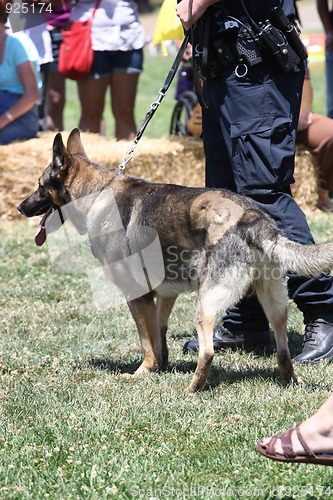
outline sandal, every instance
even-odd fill
[[[323,211],[328,213],[332,213],[333,211],[333,203],[330,201],[324,202],[319,200],[317,205],[319,209]]]
[[[299,463],[309,463],[333,466],[333,454],[326,453],[316,454],[308,447],[302,436],[299,428],[300,424],[299,424],[294,428],[290,429],[286,432],[282,434],[277,434],[271,437],[270,441],[265,445],[261,444],[261,440],[256,446],[257,451],[267,458],[277,461]],[[291,433],[295,430],[298,438],[306,453],[305,455],[299,455],[294,453],[291,438]],[[283,454],[280,454],[275,451],[275,445],[278,439],[280,439],[283,452]]]

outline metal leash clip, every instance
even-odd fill
[[[165,97],[166,93],[161,89],[160,88],[158,99],[152,103],[151,102],[150,109],[151,111],[155,111],[160,104],[163,98]]]
[[[118,175],[121,174],[126,167],[127,163],[128,163],[132,160],[133,156],[133,153],[137,145],[137,139],[135,138],[130,148],[124,152],[123,159],[122,163],[119,165],[118,170]]]

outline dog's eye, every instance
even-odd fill
[[[60,179],[60,176],[58,171],[52,171],[50,175],[52,180],[54,181],[54,180],[56,181]]]
[[[47,192],[47,190],[45,186],[40,183],[39,184],[39,190],[38,188],[40,195],[45,195]]]

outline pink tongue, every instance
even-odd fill
[[[45,243],[46,239],[46,235],[45,224],[46,220],[48,217],[52,212],[52,208],[50,208],[44,215],[42,219],[39,224],[35,237],[35,242],[37,246],[41,246]]]
[[[35,237],[35,242],[37,246],[42,246],[46,240],[46,233],[45,228],[42,228],[39,224]]]

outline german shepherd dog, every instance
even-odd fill
[[[288,297],[285,276],[288,272],[311,276],[329,271],[333,265],[333,242],[317,245],[302,245],[289,240],[277,227],[272,218],[252,200],[222,189],[193,188],[168,184],[159,184],[121,174],[115,169],[107,169],[89,160],[83,147],[78,129],[74,129],[69,136],[66,149],[59,132],[55,137],[53,145],[53,160],[40,177],[38,189],[19,205],[18,209],[26,218],[44,214],[44,222],[51,212],[80,199],[89,200],[78,204],[68,217],[79,232],[87,234],[93,254],[111,279],[118,273],[117,285],[122,289],[122,282],[136,279],[135,272],[122,277],[121,269],[109,264],[130,255],[133,250],[131,243],[139,240],[139,228],[153,228],[157,233],[163,257],[163,279],[158,285],[127,301],[138,330],[144,359],[133,376],[167,367],[168,353],[166,338],[168,318],[179,293],[197,290],[196,326],[199,342],[198,363],[188,391],[193,392],[202,390],[208,377],[214,354],[212,334],[215,320],[218,314],[231,308],[250,292],[256,294],[274,331],[277,349],[277,359],[280,371],[286,381],[297,381],[291,361],[287,337],[287,311]],[[118,213],[107,203],[104,195],[107,189],[112,191]],[[42,244],[46,238],[44,224],[39,229],[37,244]],[[119,227],[119,214],[124,235],[119,237],[120,232],[114,233]],[[146,260],[142,267],[146,272],[150,263]]]

